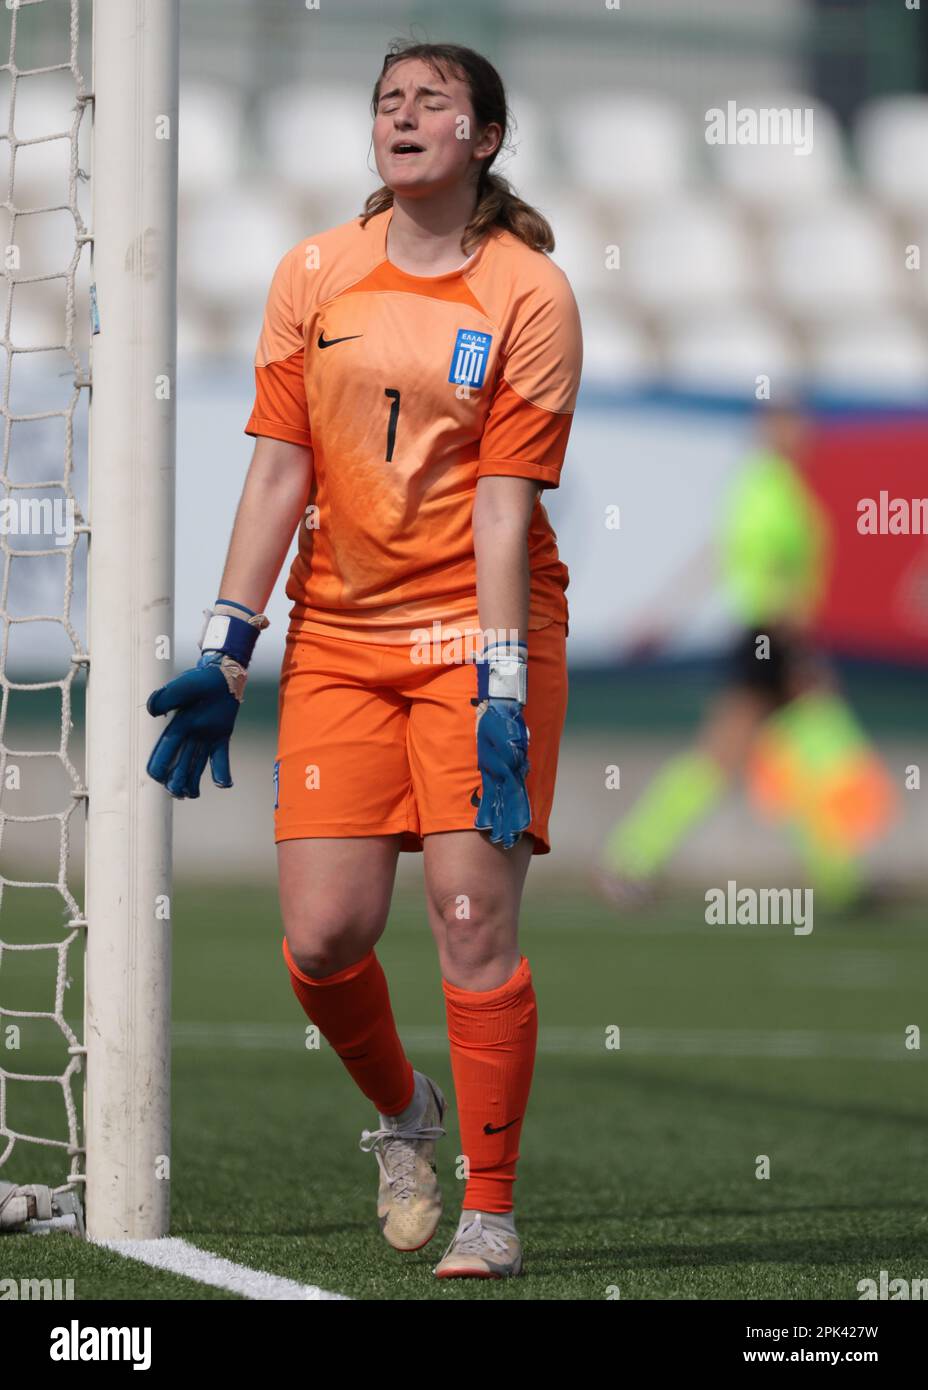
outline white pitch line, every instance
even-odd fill
[[[238,1264],[194,1246],[179,1238],[140,1240],[100,1240],[93,1243],[155,1268],[169,1271],[215,1287],[239,1294],[248,1299],[259,1301],[352,1301],[346,1296]]]
[[[626,1025],[621,1028],[621,1047],[615,1052],[632,1056],[725,1058],[832,1059],[883,1062],[900,1061],[911,1066],[920,1056],[906,1049],[901,1035],[803,1030],[687,1029],[655,1029]],[[172,1027],[174,1047],[193,1050],[218,1047],[251,1051],[291,1051],[305,1044],[300,1025],[263,1023],[247,1024],[218,1024],[178,1021]],[[593,1057],[606,1051],[605,1029],[551,1026],[539,1029],[538,1053]],[[416,1026],[399,1028],[403,1044],[409,1052],[448,1052],[447,1033],[440,1027]]]

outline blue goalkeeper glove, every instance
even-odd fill
[[[206,621],[199,644],[202,655],[195,666],[152,693],[147,702],[148,712],[155,717],[177,711],[157,742],[147,763],[147,773],[178,799],[200,797],[200,779],[209,760],[214,785],[225,788],[232,786],[229,758],[229,742],[244,692],[247,670],[259,632],[269,625],[267,618],[239,604],[219,599],[214,610],[205,610]]]
[[[474,825],[479,830],[489,831],[491,843],[511,849],[531,823],[531,811],[525,781],[529,769],[528,754],[529,735],[522,713],[527,693],[527,648],[525,643],[512,644],[498,643],[488,647],[477,661],[478,695],[471,703],[477,706],[477,755],[482,784],[482,793]]]

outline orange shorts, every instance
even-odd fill
[[[473,828],[481,782],[477,764],[475,722],[476,673],[472,664],[413,664],[409,648],[303,633],[296,641],[288,636],[281,674],[277,760],[275,767],[275,841],[309,837],[354,837],[400,833],[402,851],[421,851],[424,834]],[[529,733],[529,770],[527,781],[535,855],[549,853],[548,820],[553,800],[559,745],[567,705],[566,626],[556,622],[528,634],[528,694],[524,714]]]

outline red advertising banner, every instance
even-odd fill
[[[828,586],[815,628],[827,646],[847,654],[928,663],[928,420],[855,419],[826,422],[814,434],[804,470],[807,481],[826,509],[832,524],[832,554]]]

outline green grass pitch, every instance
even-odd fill
[[[924,1053],[904,1048],[906,1028],[926,1024],[924,984],[928,939],[921,905],[898,906],[867,918],[821,923],[805,938],[784,927],[707,927],[698,893],[624,922],[577,885],[531,887],[523,909],[521,946],[532,967],[540,1014],[540,1043],[516,1189],[518,1226],[525,1245],[525,1277],[508,1281],[437,1281],[431,1272],[455,1225],[462,1191],[453,1169],[460,1149],[437,960],[419,893],[402,888],[378,951],[389,978],[396,1017],[413,1064],[435,1076],[451,1103],[438,1155],[446,1215],[430,1247],[404,1256],[385,1245],[375,1219],[377,1164],[357,1143],[376,1117],[329,1049],[306,1050],[303,1017],[286,977],[274,888],[178,886],[174,899],[172,1234],[237,1262],[360,1299],[855,1299],[862,1278],[923,1278],[928,1272]],[[74,1278],[77,1299],[221,1299],[233,1295],[149,1268],[65,1236],[0,1238],[0,1278]],[[62,1107],[47,1087],[9,1086],[10,1124],[62,1134]],[[62,1062],[62,1051],[26,1029],[22,1054],[3,1060],[9,1070]],[[31,1148],[3,1175],[46,1182],[54,1175]],[[22,893],[9,937],[36,940]],[[22,986],[37,1001],[49,985],[36,976]],[[75,970],[70,996],[75,1021],[83,982]],[[769,1155],[770,1180],[755,1176],[758,1155]]]

